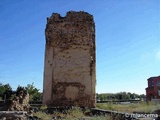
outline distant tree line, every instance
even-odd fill
[[[117,93],[110,93],[96,94],[97,101],[122,101],[133,100],[137,99],[141,100],[145,98],[145,95],[143,94],[139,95],[134,93],[126,92],[121,92]]]
[[[12,99],[16,94],[19,90],[19,89],[23,88],[28,91],[30,100],[30,102],[37,101],[42,101],[42,93],[38,90],[40,89],[37,89],[34,85],[34,83],[30,84],[26,84],[28,85],[24,87],[20,86],[17,87],[16,91],[13,91],[10,85],[8,84],[4,84],[0,83],[0,100]]]
[[[126,92],[121,92],[117,93],[110,93],[96,94],[96,97],[97,101],[122,101],[133,100],[138,99],[140,100],[146,97],[145,96],[144,94],[139,95],[134,93]],[[15,92],[14,90],[13,92],[12,87],[8,84],[4,84],[0,83],[0,100],[11,99],[14,97],[19,89],[23,87],[21,86],[18,86]],[[41,101],[42,101],[42,94],[34,85],[34,83],[30,84],[27,84],[27,86],[24,86],[23,88],[28,91],[30,98],[30,102],[36,101],[34,102]]]

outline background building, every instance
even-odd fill
[[[148,87],[146,89],[146,94],[147,100],[156,99],[160,99],[160,76],[156,76],[158,77],[150,77],[148,80],[147,78],[148,82]]]

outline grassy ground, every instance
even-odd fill
[[[160,104],[156,104],[152,102],[147,102],[149,103],[143,102],[139,102],[141,103],[136,103],[124,105],[119,104],[105,103],[99,103],[97,104],[97,108],[99,108],[109,110],[117,111],[122,112],[126,112],[130,113],[137,112],[152,113],[156,110],[160,109]]]
[[[57,115],[53,114],[52,115],[48,115],[44,113],[40,112],[36,112],[38,113],[33,114],[39,118],[41,118],[43,120],[51,120],[53,117],[57,119],[64,120],[84,120],[84,118],[88,120],[110,120],[112,119],[108,116],[98,116],[86,117],[85,115],[81,116],[82,115],[77,115],[77,112],[75,117],[75,114],[69,115],[65,115],[59,114],[57,117]],[[61,116],[60,119],[58,116]]]
[[[34,116],[38,116],[37,117],[42,119],[43,120],[51,120],[54,116],[57,120],[58,118],[63,120],[63,118],[66,120],[84,120],[84,118],[87,118],[87,120],[111,120],[109,116],[86,116],[86,114],[90,113],[90,110],[82,111],[80,108],[76,107],[75,108],[65,111],[62,113],[61,113],[57,111],[52,114],[48,115],[45,113],[41,111],[40,111],[36,113],[34,113]]]
[[[56,111],[52,114],[47,114],[41,111],[34,113],[34,116],[36,116],[42,119],[43,120],[51,120],[53,117],[58,118],[60,117],[63,120],[64,117],[65,119],[66,120],[84,120],[84,118],[87,118],[87,120],[112,120],[110,116],[109,115],[103,116],[92,116],[92,115],[89,109],[85,111],[82,111],[80,108],[76,107],[75,108],[68,110],[67,110],[62,113]],[[131,104],[125,105],[118,104],[106,103],[99,103],[97,104],[97,108],[103,109],[116,111],[121,112],[126,112],[130,113],[137,112],[148,113],[152,113],[156,110],[160,109],[160,104],[155,104],[151,102],[147,103],[146,102],[142,102],[140,103]],[[46,108],[45,107],[43,108],[42,106],[42,110]]]

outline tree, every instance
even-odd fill
[[[3,100],[6,99],[10,99],[10,98],[12,94],[12,89],[10,85],[8,84],[3,85],[1,82],[0,87],[0,96]]]
[[[100,101],[105,101],[106,99],[106,94],[99,94],[99,97]]]
[[[30,102],[35,101],[43,100],[42,99],[42,95],[39,91],[39,89],[35,88],[34,83],[30,84],[26,84],[28,85],[24,88],[28,91],[30,98]]]

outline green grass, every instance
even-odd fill
[[[72,109],[66,111],[67,115],[67,118],[71,118],[74,117],[75,118],[80,117],[84,117],[85,116],[83,112],[80,108],[76,107]]]
[[[153,113],[155,110],[160,109],[160,104],[156,104],[152,102],[147,102],[149,103],[144,102],[140,102],[140,103],[129,104],[125,105],[118,104],[108,103],[99,103],[97,104],[97,108],[103,109],[116,111],[121,112],[127,112],[131,113],[136,112]]]
[[[50,115],[46,114],[42,112],[38,112],[33,115],[38,116],[36,117],[41,118],[43,120],[51,120],[53,116],[60,116],[65,118],[65,120],[82,120],[80,119],[84,120],[85,117],[87,120],[110,120],[112,119],[108,116],[95,116],[89,117],[83,116],[83,118],[80,114],[80,117],[76,112],[76,116],[75,114],[69,115],[66,116],[61,114],[61,113],[54,115],[56,114],[52,115],[54,114]]]
[[[43,120],[51,120],[54,115],[54,117],[58,116],[62,116],[61,117],[66,119],[64,120],[81,120],[81,119],[83,120],[85,118],[88,120],[111,120],[109,116],[86,116],[85,114],[90,112],[90,111],[88,108],[86,111],[82,111],[79,107],[74,107],[74,108],[67,110],[64,112],[63,113],[56,111],[52,114],[47,114],[43,112],[39,111],[41,112],[34,113],[34,116],[38,116],[37,117],[42,119]]]
[[[40,111],[35,113],[34,112],[34,116],[38,116],[37,117],[42,119],[43,120],[51,120],[52,119],[52,115],[47,115],[47,114]]]
[[[57,111],[50,115],[49,113],[49,115],[42,112],[41,111],[34,114],[36,116],[42,119],[43,120],[51,120],[52,117],[60,116],[66,120],[79,120],[85,118],[87,118],[87,120],[112,120],[111,116],[92,116],[92,114],[90,115],[86,115],[90,113],[91,113],[89,109],[85,110],[87,111],[83,111],[78,107],[74,107],[74,108],[64,111],[66,112],[61,112],[63,113]],[[156,104],[151,102],[145,103],[147,102],[140,102],[142,103],[137,103],[125,105],[109,103],[99,103],[97,104],[97,108],[109,110],[121,112],[126,112],[131,113],[136,112],[153,113],[155,110],[160,109],[160,104]],[[43,106],[42,105],[41,110],[44,110],[46,107],[47,106]]]

